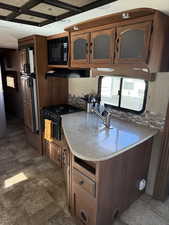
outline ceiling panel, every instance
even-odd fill
[[[31,11],[33,11],[46,14],[48,15],[57,16],[61,15],[68,12],[68,10],[60,8],[44,3],[41,3],[35,6],[36,7],[31,8]]]
[[[26,3],[30,1],[28,0],[0,0],[0,3],[3,3],[15,6],[20,7],[24,5]]]
[[[81,7],[82,7],[88,4],[95,2],[97,0],[60,0],[60,1],[74,6]]]
[[[1,13],[0,11],[1,20],[6,20],[8,21],[22,23],[37,26],[44,26],[51,23],[68,18],[68,17],[76,15],[82,12],[84,12],[90,10],[99,6],[102,6],[108,3],[116,1],[120,1],[118,0],[0,0],[0,5]],[[95,4],[90,4],[90,3],[94,3]]]
[[[46,19],[38,17],[25,14],[22,14],[18,16],[17,15],[16,19],[19,19],[27,21],[40,23],[45,21]]]
[[[12,11],[7,10],[5,9],[1,9],[0,7],[0,16],[8,16]]]

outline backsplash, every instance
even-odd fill
[[[153,113],[153,112],[146,111],[143,113],[139,115],[127,112],[123,112],[118,110],[112,110],[112,116],[119,119],[136,123],[144,126],[161,130],[162,129],[163,129],[165,123],[165,119],[163,115]],[[82,109],[86,109],[86,105],[84,100],[82,100],[80,96],[70,95],[69,96],[69,100],[68,98],[69,104],[82,108]]]

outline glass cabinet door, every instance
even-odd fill
[[[118,28],[117,29],[116,51],[116,63],[131,63],[144,62],[146,63],[148,55],[149,50],[149,46],[151,30],[151,22],[147,22],[134,25],[122,26]]]
[[[84,64],[88,64],[89,62],[89,33],[85,33],[85,34],[76,35],[72,35],[71,40],[72,44],[71,55],[71,63],[74,64],[78,63]]]
[[[91,46],[90,52],[91,56],[91,63],[94,64],[111,64],[113,63],[114,55],[114,51],[115,33],[115,29],[113,28],[104,30],[98,31],[96,31],[91,33],[91,42],[90,46]]]

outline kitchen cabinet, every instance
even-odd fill
[[[58,167],[62,168],[62,148],[58,145],[57,144],[52,142],[52,143],[49,144],[49,149],[48,147],[47,155],[49,158],[50,159],[54,161],[58,166]]]
[[[152,26],[152,22],[150,21],[151,22],[137,23],[139,24],[126,25],[117,27],[116,51],[116,55],[115,62],[118,63],[147,63],[149,50],[150,44],[151,30]]]
[[[48,141],[44,139],[43,142],[43,155],[54,162],[58,167],[58,168],[62,168],[63,170],[65,181],[66,187],[67,201],[68,207],[70,204],[70,197],[71,199],[70,192],[70,188],[71,190],[70,184],[71,180],[70,179],[70,152],[66,142],[64,138],[61,141],[55,140],[52,142],[48,142]]]
[[[141,9],[141,8],[100,17],[82,23],[76,24],[65,29],[65,31],[69,32],[72,39],[70,40],[71,44],[71,54],[70,59],[71,63],[71,67],[82,68],[86,67],[91,68],[111,68],[113,72],[109,75],[128,76],[148,80],[154,80],[151,75],[160,72],[169,72],[169,48],[166,44],[169,38],[169,17],[166,15],[156,10],[148,9]],[[74,46],[74,38],[80,37],[82,35],[87,35],[86,45],[87,45],[85,53],[85,60],[81,63],[73,58]],[[104,76],[106,71],[107,70],[98,70],[97,76]],[[125,14],[129,16],[129,18],[122,18]],[[79,52],[82,50],[77,48]]]
[[[145,185],[142,189],[138,188],[141,187],[140,182],[147,179],[147,175],[149,166],[152,146],[152,137],[150,139],[124,152],[109,159],[95,162],[85,161],[72,154],[71,155],[71,171],[70,173],[71,187],[69,191],[71,196],[71,212],[79,225],[100,225],[104,224],[109,225],[113,224],[113,221],[136,200],[145,192]]]
[[[90,64],[109,64],[109,65],[113,64],[114,58],[114,52],[115,34],[115,28],[110,28],[108,29],[91,32],[91,36],[90,51]]]
[[[112,64],[114,59],[114,53],[115,33],[115,28],[110,27],[112,28],[105,28],[102,30],[94,30],[90,32],[86,33],[74,34],[71,37],[71,47],[72,51],[71,58],[71,66],[76,67],[87,67],[103,65],[107,65],[107,66]]]
[[[85,65],[89,64],[89,47],[90,41],[89,37],[90,37],[89,33],[84,33],[82,34],[72,35],[71,38],[71,62],[72,66],[78,64]]]
[[[96,214],[97,210],[96,199],[93,198],[90,194],[86,192],[81,188],[77,185],[73,183],[73,189],[72,193],[73,197],[73,214],[76,220],[78,225],[92,225],[96,224]]]

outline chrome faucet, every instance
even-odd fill
[[[104,110],[102,114],[96,109],[94,108],[96,107],[92,107],[91,112],[95,113],[99,118],[103,120],[103,124],[104,124],[106,128],[112,129],[113,127],[111,125],[111,112],[109,111]]]

